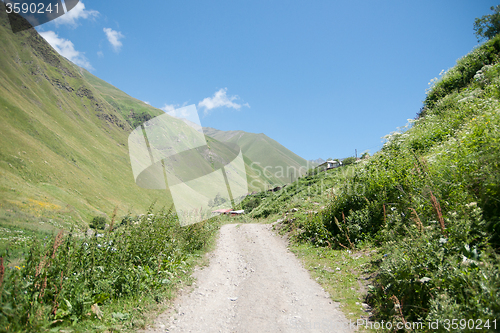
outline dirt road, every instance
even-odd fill
[[[211,254],[209,266],[194,273],[197,280],[194,290],[190,293],[181,296],[176,299],[172,310],[160,315],[148,332],[323,332],[351,332],[348,321],[338,309],[338,305],[331,301],[325,291],[312,279],[293,254],[288,251],[284,241],[272,233],[270,225],[252,224],[231,225],[222,226],[216,250]]]

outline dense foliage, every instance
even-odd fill
[[[354,173],[340,188],[340,194],[334,198],[322,216],[324,226],[336,243],[345,245],[369,240],[380,245],[386,255],[380,263],[379,271],[370,301],[375,308],[377,317],[387,320],[426,321],[459,318],[490,320],[500,317],[500,261],[498,255],[500,248],[500,144],[500,38],[496,37],[463,58],[432,87],[425,102],[425,111],[404,130],[388,136],[384,148],[367,162],[357,167]]]
[[[352,164],[356,162],[356,157],[349,157],[342,160],[342,164],[344,165],[348,165]]]
[[[94,216],[89,226],[93,229],[99,229],[103,230],[105,228],[106,222],[106,218],[103,216]]]
[[[453,95],[467,88],[475,79],[475,75],[481,75],[480,70],[485,66],[498,63],[500,50],[500,38],[494,38],[474,50],[464,57],[458,60],[456,65],[445,73],[439,80],[437,78],[433,79],[434,84],[430,89],[424,102],[424,106],[419,116],[425,116],[431,108],[433,113],[437,114],[451,107],[449,98],[444,98],[449,95]],[[482,86],[478,79],[477,85]],[[499,97],[497,92],[496,97]],[[437,105],[440,100],[440,105]]]
[[[97,320],[108,314],[104,313],[106,304],[124,298],[149,296],[160,302],[164,293],[174,282],[181,270],[189,270],[188,259],[205,246],[207,241],[219,227],[215,222],[206,222],[184,227],[180,226],[176,216],[170,213],[150,213],[134,220],[128,216],[118,228],[111,226],[101,233],[90,233],[83,238],[61,232],[53,239],[36,239],[31,246],[25,260],[16,266],[9,269],[5,267],[7,263],[2,258],[0,285],[0,331],[39,331],[51,326],[66,325],[86,320]],[[119,313],[112,316],[124,316]]]
[[[384,256],[374,264],[378,269],[367,301],[373,308],[375,320],[411,322],[460,319],[490,321],[500,317],[500,47],[500,37],[494,37],[461,59],[430,88],[421,113],[404,128],[387,136],[385,146],[374,155],[357,163],[317,174],[313,170],[295,183],[276,193],[267,193],[259,206],[253,209],[252,215],[257,218],[280,215],[293,240],[310,242],[318,246],[329,246],[349,249],[362,248],[367,244],[377,246]],[[320,201],[320,197],[329,199],[324,210],[311,211],[311,201]]]
[[[478,41],[485,39],[491,39],[497,35],[500,31],[500,4],[495,7],[493,5],[490,9],[495,12],[489,15],[485,15],[480,18],[476,18],[474,25],[474,30]]]

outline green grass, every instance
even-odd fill
[[[147,191],[136,186],[133,179],[126,145],[128,132],[125,120],[116,112],[69,62],[62,58],[33,30],[13,35],[4,24],[0,28],[1,57],[0,62],[0,120],[2,127],[0,134],[0,199],[14,204],[31,199],[61,206],[82,229],[93,215],[107,213],[119,205],[119,211],[123,216],[130,210],[136,213],[146,210],[149,204],[156,199],[167,205],[170,201],[169,194],[162,191]],[[82,88],[92,92],[87,96],[79,93]],[[114,122],[99,117],[104,114],[109,115]],[[7,19],[2,16],[2,22]]]
[[[56,220],[72,221],[71,225],[83,232],[92,218],[97,215],[105,215],[118,207],[118,216],[143,213],[154,200],[161,206],[169,207],[172,202],[170,191],[142,189],[134,183],[128,149],[128,134],[139,124],[164,112],[132,97],[59,56],[34,29],[14,34],[10,31],[6,16],[2,14],[0,20],[0,214],[4,221],[14,225],[25,225],[28,221],[37,225],[47,213],[44,209],[28,209],[24,203],[33,200],[59,206]],[[261,166],[251,167],[253,161],[245,156],[244,160],[249,184],[249,191],[259,191],[279,181],[275,176],[266,177]],[[172,129],[172,133],[180,132],[185,124],[179,120],[172,119],[171,127],[180,126],[179,129]],[[9,214],[6,209],[24,210],[24,215]],[[208,138],[214,147],[218,141]]]
[[[7,266],[9,257],[2,253],[0,297],[0,331],[57,331],[70,329],[76,331],[107,331],[112,330],[135,331],[150,322],[155,313],[164,309],[175,295],[178,288],[191,284],[190,272],[196,264],[207,263],[202,254],[214,247],[214,240],[220,224],[218,218],[186,227],[181,227],[175,215],[168,212],[150,212],[139,219],[130,219],[123,223],[116,221],[110,223],[114,226],[94,234],[83,235],[65,234],[62,230],[54,237],[33,237],[24,259],[11,266]]]
[[[204,128],[204,133],[209,136],[219,141],[233,143],[238,145],[242,151],[251,161],[256,163],[251,167],[262,177],[266,177],[272,181],[268,184],[275,186],[288,183],[292,180],[296,180],[298,176],[304,174],[308,168],[307,161],[284,147],[274,140],[262,133],[258,134],[241,131],[222,131],[211,128]],[[267,171],[264,173],[263,167],[268,167]]]
[[[368,320],[371,315],[370,308],[366,303],[366,295],[369,288],[372,287],[369,283],[369,279],[373,273],[371,262],[375,260],[378,256],[375,251],[368,248],[361,250],[350,251],[344,250],[337,250],[325,247],[317,247],[309,243],[304,243],[300,244],[294,243],[289,247],[292,252],[300,258],[305,268],[309,270],[311,277],[317,281],[329,294],[332,300],[340,303],[340,310],[345,314],[347,318],[355,322],[359,319]]]
[[[79,70],[90,85],[97,90],[106,101],[117,110],[124,119],[126,119],[128,124],[133,128],[141,124],[131,115],[134,114],[138,115],[147,114],[152,118],[159,115],[164,114],[164,112],[130,96],[117,88],[92,74],[86,70],[78,67],[75,64],[75,69]]]
[[[278,230],[289,235],[292,242],[304,247],[298,254],[307,261],[315,257],[314,247],[331,247],[338,250],[363,251],[373,249],[384,256],[380,260],[372,260],[370,269],[376,271],[366,298],[372,309],[372,320],[390,322],[426,322],[457,318],[491,321],[500,315],[500,200],[500,54],[500,36],[475,49],[463,58],[431,88],[420,116],[400,130],[387,136],[383,149],[364,162],[330,171],[325,174],[304,177],[280,191],[263,193],[246,198],[241,205],[252,209],[250,215],[265,222],[281,221]],[[328,271],[321,270],[315,274],[327,287],[334,284]],[[334,257],[322,263],[313,261],[312,267],[338,262]],[[352,303],[347,295],[339,297],[346,304]],[[314,202],[325,207],[321,210],[314,207]]]
[[[240,206],[243,209],[253,218],[264,221],[273,222],[279,219],[284,219],[287,213],[300,221],[306,220],[311,215],[316,215],[325,208],[339,190],[338,190],[353,173],[353,167],[344,167],[321,172],[314,170],[292,183],[287,185],[277,192],[267,191],[248,196],[243,200]],[[295,208],[297,212],[292,214],[291,210]]]

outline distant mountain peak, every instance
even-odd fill
[[[319,159],[312,160],[308,160],[308,162],[310,162],[313,166],[315,165],[319,165],[325,162],[325,160],[321,158],[317,158]]]

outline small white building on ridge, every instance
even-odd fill
[[[317,168],[321,170],[328,170],[334,168],[336,168],[342,166],[342,162],[341,161],[327,160],[327,161],[319,165]]]

